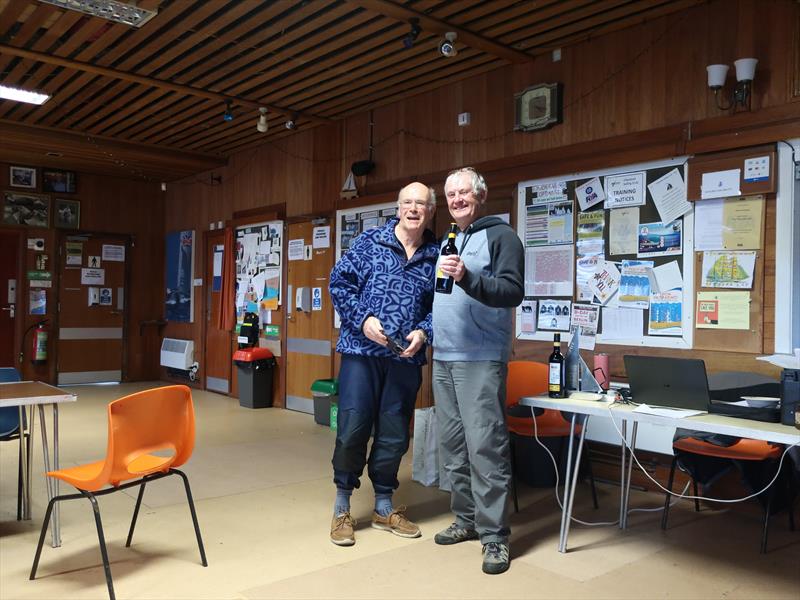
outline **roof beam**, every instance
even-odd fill
[[[452,31],[457,33],[458,40],[469,46],[513,63],[525,63],[533,60],[532,56],[524,52],[499,43],[491,39],[413,9],[398,4],[390,0],[346,0],[351,4],[375,13],[404,22],[408,22],[410,18],[417,18],[423,30],[443,35],[447,32]]]
[[[180,94],[233,103],[252,108],[266,107],[270,111],[288,116],[300,115],[316,123],[332,123],[330,119],[296,111],[289,108],[285,108],[262,102],[215,92],[187,85],[180,84],[135,74],[51,55],[4,44],[0,44],[0,54],[6,54],[34,60],[41,62],[126,81],[176,92]]]

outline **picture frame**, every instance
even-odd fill
[[[2,209],[2,223],[8,225],[49,228],[50,202],[50,197],[46,195],[7,191],[4,194],[4,203]]]
[[[37,175],[35,167],[29,167],[10,165],[9,168],[9,184],[11,187],[31,189],[36,189],[37,185]]]
[[[77,189],[77,176],[75,172],[71,171],[56,169],[42,169],[42,191],[52,193],[76,193]]]
[[[77,200],[56,198],[54,202],[53,213],[53,223],[56,228],[65,229],[79,229],[80,225],[80,202]]]

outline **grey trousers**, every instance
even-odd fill
[[[451,486],[451,509],[459,526],[474,529],[478,532],[482,544],[493,542],[507,543],[510,532],[507,510],[511,477],[509,438],[504,411],[507,364],[495,361],[451,362],[434,360],[432,381],[435,400],[441,459]]]

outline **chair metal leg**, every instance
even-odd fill
[[[693,490],[695,498],[694,501],[695,506],[695,510],[696,512],[700,512],[700,506],[698,497],[699,495],[698,489],[698,485],[696,479],[692,478],[693,484]]]
[[[57,497],[51,499],[48,503],[44,518],[40,535],[30,575],[29,576],[29,580],[34,580],[37,571],[45,536],[48,528],[53,506],[56,503],[63,498]]]
[[[772,488],[768,492],[768,497],[765,509],[764,520],[760,552],[762,554],[766,554],[770,518],[771,506],[774,495]]]
[[[187,476],[181,471],[177,469],[170,469],[170,472],[178,474],[183,480],[192,518],[203,566],[207,567],[208,565],[198,522],[195,508]]]
[[[91,502],[93,510],[96,525],[104,569],[107,584],[110,600],[115,600],[115,596],[107,549],[105,541],[98,503],[94,495],[88,492],[81,492]]]
[[[671,495],[668,491],[665,495],[665,503],[662,515],[661,528],[662,530],[666,530],[668,517],[670,506]],[[671,492],[674,480],[674,476],[678,458],[676,454],[673,458],[667,485],[667,489]]]
[[[125,546],[130,547],[134,530],[138,515],[146,484],[146,481],[142,481],[138,495],[128,535]]]
[[[509,435],[511,475],[511,488],[515,513],[519,513],[517,484],[516,477],[515,445],[512,432]]]

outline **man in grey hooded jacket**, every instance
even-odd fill
[[[451,294],[435,293],[433,308],[433,385],[442,460],[451,486],[451,507],[456,522],[433,538],[437,544],[446,545],[479,538],[483,546],[483,572],[497,575],[507,570],[510,562],[508,540],[510,532],[507,513],[507,504],[511,478],[508,433],[505,418],[505,384],[512,339],[513,309],[522,302],[524,291],[524,249],[514,230],[498,217],[480,216],[488,193],[484,178],[472,168],[463,168],[450,173],[444,185],[449,212],[458,227],[456,243],[459,253],[440,258],[438,270],[455,281]]]

